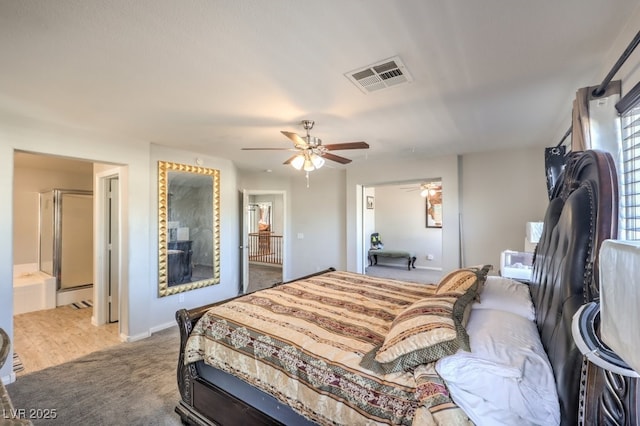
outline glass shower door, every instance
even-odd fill
[[[93,281],[93,195],[74,193],[61,193],[61,209],[60,220],[61,236],[59,240],[60,246],[60,281],[59,289],[64,290],[80,286],[91,285]]]

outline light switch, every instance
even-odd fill
[[[302,239],[304,238],[304,234],[302,233],[298,233],[297,236],[298,239]]]

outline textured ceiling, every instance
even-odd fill
[[[563,0],[559,1],[467,0],[286,0],[190,0],[99,1],[95,0],[0,0],[0,121],[24,124],[34,121],[99,131],[232,159],[240,169],[285,171],[286,152],[240,151],[241,147],[291,147],[280,129],[304,133],[299,121],[312,118],[317,123],[311,133],[327,143],[364,140],[372,147],[367,151],[340,151],[335,153],[363,162],[368,158],[446,155],[509,147],[555,144],[568,127],[571,104],[576,88],[600,83],[611,46],[638,4],[637,0]],[[414,79],[410,84],[368,94],[361,92],[343,74],[398,54]]]

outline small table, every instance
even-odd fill
[[[405,258],[408,260],[407,265],[409,271],[413,267],[415,270],[415,263],[416,257],[411,253],[407,251],[398,250],[382,249],[370,249],[368,253],[369,266],[377,265],[378,261],[378,256],[382,257],[399,258]]]

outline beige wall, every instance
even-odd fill
[[[406,187],[418,188],[419,182],[409,184],[375,186],[375,232],[379,232],[386,249],[397,249],[412,252],[416,257],[415,267],[442,269],[442,228],[426,228],[426,199],[420,196],[420,190],[406,191]],[[427,259],[428,254],[434,255],[432,260]],[[403,264],[396,259],[393,264]],[[379,263],[383,263],[386,259],[379,259]],[[446,225],[449,226],[457,226],[457,223]],[[368,238],[369,233],[365,233],[365,238]],[[447,193],[446,188],[442,193]]]
[[[544,146],[521,150],[504,150],[466,155],[462,156],[461,183],[462,251],[465,265],[488,263],[495,265],[494,274],[498,271],[500,255],[501,251],[508,249],[523,251],[526,232],[525,223],[529,221],[542,221],[548,202],[544,164]]]
[[[39,224],[39,193],[51,189],[70,189],[93,190],[93,173],[77,173],[72,170],[64,171],[16,167],[14,172],[13,191],[14,203],[13,207],[14,227],[13,244],[14,264],[37,263],[38,259],[39,236],[38,232]]]
[[[346,227],[345,214],[346,210],[345,189],[345,171],[326,168],[310,173],[310,187],[306,188],[306,182],[303,171],[291,178],[292,195],[291,200],[291,251],[293,255],[290,262],[291,278],[309,274],[330,267],[341,269],[346,269]]]

